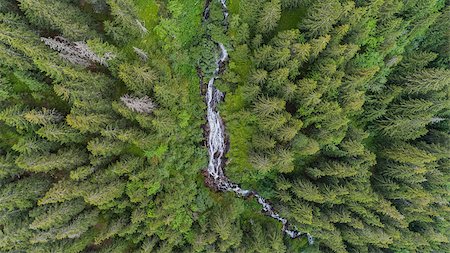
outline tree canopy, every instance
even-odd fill
[[[0,0],[0,252],[281,252],[412,252],[450,252],[449,206],[450,126],[450,2],[443,0],[316,0],[201,1],[197,0]],[[223,170],[230,180],[245,189],[251,189],[269,201],[280,216],[289,220],[288,226],[312,235],[315,244],[308,245],[306,237],[292,238],[283,233],[285,227],[262,211],[255,196],[240,197],[211,187],[204,172],[208,165],[208,153],[205,90],[209,80],[213,80],[222,101],[215,109],[223,119],[226,149]],[[229,57],[220,63],[221,49],[218,43],[228,50]]]

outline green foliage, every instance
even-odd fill
[[[209,12],[204,12],[205,2],[198,0],[85,0],[0,0],[0,252],[9,252],[388,252],[449,252],[449,123],[449,2],[441,0],[402,0],[345,1],[277,0],[227,1],[229,16],[225,19],[220,1],[209,1]],[[207,164],[204,88],[214,72],[219,54],[217,41],[225,46],[229,54],[214,83],[226,95],[217,107],[225,126],[227,150],[224,171],[231,181],[268,199],[277,212],[289,221],[289,227],[312,234],[315,244],[308,247],[305,237],[291,239],[283,233],[281,224],[262,214],[254,197],[240,198],[230,192],[212,191],[202,174]],[[67,56],[47,46],[41,39],[62,36],[72,41],[77,53],[87,53],[84,44],[97,55],[114,55],[107,65],[78,66],[67,61]],[[155,106],[151,113],[143,113],[132,109],[119,98],[124,96],[151,99]]]
[[[37,210],[32,210],[40,215],[35,216],[33,221],[30,225],[30,228],[35,230],[39,229],[43,230],[47,230],[53,227],[56,227],[66,223],[67,222],[72,219],[72,217],[81,212],[85,207],[85,203],[79,199],[75,199],[77,200],[68,201],[58,204],[38,207]]]
[[[426,93],[432,91],[438,91],[444,89],[449,86],[450,80],[450,71],[442,69],[425,69],[416,72],[407,77],[404,78],[405,82],[405,93],[409,94]]]
[[[146,66],[138,65],[123,64],[119,66],[119,76],[126,85],[128,89],[133,91],[139,94],[147,94],[151,91],[153,87],[153,83],[157,80],[158,77],[155,71]]]
[[[60,240],[68,238],[78,238],[82,236],[89,228],[96,224],[99,214],[97,210],[91,210],[89,211],[85,211],[80,214],[76,217],[74,219],[71,223],[58,228],[52,229],[48,231],[40,231],[35,234],[30,240],[31,243],[41,243],[56,240]]]
[[[56,123],[60,121],[61,121],[62,117],[59,113],[54,110],[50,110],[46,108],[42,108],[42,110],[40,111],[33,110],[24,114],[24,118],[31,123],[41,125],[47,125],[52,123]]]
[[[10,211],[17,209],[25,209],[33,207],[35,204],[37,199],[40,197],[48,190],[50,182],[48,179],[41,177],[28,177],[19,180],[2,185],[0,192],[0,199],[2,200],[0,206],[2,209],[6,209]]]
[[[138,38],[141,35],[145,34],[147,30],[142,23],[138,20],[136,8],[132,1],[128,0],[106,0],[107,4],[109,5],[110,11],[111,16],[114,17],[113,20],[108,20],[104,22],[104,24],[106,35],[110,36],[115,42],[120,43],[127,43]]]
[[[77,143],[84,142],[86,138],[86,137],[81,134],[80,132],[75,129],[71,128],[65,124],[50,124],[42,127],[37,130],[36,133],[40,136],[50,141],[57,142],[64,144],[69,143]]]
[[[9,126],[14,127],[19,131],[21,131],[25,130],[30,127],[30,125],[24,117],[24,111],[20,105],[16,105],[8,108],[4,108],[0,113],[0,118],[3,122]]]
[[[262,33],[266,33],[271,31],[276,27],[279,20],[281,16],[281,5],[280,0],[271,0],[263,5],[261,11],[259,15],[257,26],[258,31]]]
[[[48,172],[56,169],[61,170],[69,170],[81,165],[87,162],[87,154],[83,151],[76,149],[69,149],[61,149],[56,153],[43,153],[21,154],[16,160],[16,164],[21,168],[28,171],[33,172]]]
[[[84,13],[78,8],[70,3],[69,1],[45,0],[20,0],[20,7],[22,11],[24,11],[27,17],[33,24],[42,29],[56,30],[62,33],[63,36],[75,40],[85,40],[99,35],[92,29],[92,18],[88,15]]]
[[[428,136],[436,129],[447,129],[448,92],[447,71],[436,53],[437,47],[428,52],[419,46],[422,40],[429,42],[425,34],[443,3],[393,1],[349,2],[335,1],[282,1],[283,8],[295,8],[282,11],[282,16],[306,8],[306,18],[300,15],[289,17],[289,25],[299,23],[300,30],[287,30],[282,28],[277,32],[260,36],[266,30],[257,30],[247,41],[251,48],[250,54],[252,65],[245,76],[233,68],[243,56],[238,59],[231,58],[230,67],[224,75],[233,93],[225,98],[225,121],[231,134],[228,171],[237,180],[275,195],[283,215],[294,221],[297,227],[313,234],[319,242],[319,248],[325,252],[368,252],[386,249],[429,250],[446,248],[446,243],[432,243],[428,239],[414,246],[412,238],[420,238],[426,223],[437,229],[438,219],[432,217],[431,210],[446,209],[433,200],[431,189],[439,186],[426,183],[430,173],[442,175],[439,157],[440,151],[424,147],[434,142]],[[243,23],[258,29],[252,9],[240,2],[239,17],[244,13],[250,16],[242,19]],[[241,93],[250,85],[259,87],[257,95]],[[283,182],[276,189],[271,182],[281,177],[278,173],[285,173]],[[254,3],[255,8],[262,8],[263,4]],[[423,12],[415,16],[412,10]],[[238,46],[247,42],[237,41]]]
[[[315,36],[325,35],[331,31],[332,27],[336,22],[342,14],[343,10],[342,5],[338,2],[340,1],[332,0],[330,1],[316,1],[308,10],[307,16],[301,23],[301,27],[306,30],[307,30],[307,34],[311,37],[317,37]]]

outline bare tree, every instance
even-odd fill
[[[99,56],[92,51],[85,42],[80,41],[76,42],[71,42],[63,37],[59,36],[54,37],[56,38],[46,38],[42,37],[41,40],[48,46],[52,49],[59,52],[61,57],[66,60],[74,64],[75,64],[87,67],[93,63],[97,63],[104,66],[108,67],[107,61],[112,59],[116,56],[109,52],[105,53],[102,57]]]
[[[158,106],[147,96],[145,96],[140,98],[131,96],[131,95],[126,94],[119,99],[124,103],[126,107],[134,111],[141,113],[145,113],[150,114]]]
[[[148,56],[142,49],[135,47],[133,47],[134,52],[139,56],[142,61],[146,62],[148,60]]]
[[[141,33],[143,35],[147,34],[148,31],[146,27],[137,19],[136,20],[137,26],[138,26]]]

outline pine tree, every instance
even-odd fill
[[[80,238],[72,239],[65,239],[52,242],[33,244],[33,250],[40,253],[49,252],[60,252],[77,253],[81,252],[91,244],[92,240],[93,234],[91,230],[83,234]]]
[[[45,194],[38,202],[38,205],[43,205],[47,204],[63,202],[65,201],[74,199],[82,195],[82,189],[78,186],[80,186],[78,182],[67,179],[61,179],[61,180],[53,184],[49,190]]]
[[[289,69],[287,68],[279,68],[279,69],[272,71],[269,76],[266,87],[271,94],[280,94],[288,81],[289,73]]]
[[[286,126],[281,127],[281,129],[275,133],[275,135],[280,142],[288,142],[292,140],[297,134],[300,129],[302,128],[303,124],[303,122],[297,119],[291,119],[288,124],[284,125]]]
[[[260,128],[262,130],[269,133],[274,133],[279,129],[285,124],[287,123],[290,117],[290,115],[286,113],[275,113],[270,115],[259,118],[258,125]]]
[[[276,152],[272,153],[270,158],[274,163],[274,167],[279,171],[283,173],[288,173],[293,171],[294,169],[294,159],[293,152],[289,150],[285,149],[278,149],[280,150],[276,150]]]
[[[404,142],[395,142],[389,146],[384,149],[382,154],[388,158],[398,162],[405,163],[409,163],[418,166],[422,166],[426,163],[434,162],[437,158],[430,153],[424,150],[422,150],[408,143]]]
[[[111,115],[105,114],[88,113],[86,114],[72,113],[66,116],[66,120],[69,126],[73,127],[73,128],[78,130],[82,133],[92,132],[91,133],[99,132],[105,127],[113,122]]]
[[[20,0],[20,7],[22,11],[24,11],[29,20],[34,24],[40,28],[45,29],[51,28],[60,31],[64,37],[77,40],[84,40],[98,36],[96,32],[92,28],[93,19],[75,6],[67,1],[43,0]]]
[[[383,134],[392,138],[406,140],[411,139],[415,139],[427,133],[426,126],[433,123],[433,119],[436,119],[435,115],[440,111],[443,105],[441,101],[432,101],[420,99],[410,99],[406,100],[401,100],[393,104],[389,107],[385,117],[379,120],[378,128],[382,131]]]
[[[31,137],[26,137],[18,140],[16,144],[14,144],[11,148],[16,151],[27,155],[31,155],[34,153],[45,153],[51,151],[53,151],[59,147],[59,145],[55,143],[47,141],[43,139],[39,139],[34,137],[30,138]]]
[[[92,205],[102,206],[103,205],[111,204],[113,200],[120,197],[123,193],[125,189],[125,183],[122,181],[115,181],[117,182],[112,182],[108,184],[104,185],[97,189],[84,189],[83,195],[86,202]]]
[[[253,84],[255,84],[259,85],[264,84],[267,79],[268,73],[266,70],[262,69],[258,69],[254,71],[251,76],[250,79]]]
[[[257,67],[261,67],[265,66],[269,64],[269,60],[274,51],[273,47],[269,45],[263,45],[255,50],[254,53],[254,60]]]
[[[4,67],[8,67],[15,70],[24,71],[31,70],[35,68],[32,64],[29,58],[24,55],[13,48],[10,47],[6,44],[1,43],[0,46],[0,58],[2,62],[1,65]]]
[[[23,131],[28,129],[31,127],[29,123],[23,116],[25,111],[21,105],[14,105],[16,106],[12,106],[5,109],[0,112],[0,120],[4,122],[8,125],[14,127],[19,131]]]
[[[33,110],[32,110],[24,114],[24,118],[31,123],[41,125],[48,125],[48,124],[60,122],[63,118],[63,116],[54,109],[41,108],[43,109],[39,111]]]
[[[325,162],[321,163],[316,167],[307,169],[307,173],[314,178],[320,178],[326,176],[331,176],[339,178],[351,177],[356,175],[358,172],[357,168],[353,167],[348,164],[344,162],[331,161],[329,162]]]
[[[266,2],[262,7],[261,11],[259,15],[257,26],[258,31],[262,33],[266,33],[271,31],[276,27],[279,20],[281,16],[281,5],[280,0],[271,0],[270,2]]]
[[[0,191],[0,207],[7,210],[12,211],[15,209],[25,209],[33,207],[35,204],[37,199],[43,195],[46,192],[50,185],[50,180],[42,177],[36,176],[32,176],[30,177],[26,177],[16,181],[5,184]]]
[[[128,222],[125,218],[119,218],[117,219],[111,219],[108,224],[106,229],[103,230],[101,234],[100,234],[95,237],[95,244],[99,244],[103,241],[122,233],[126,226]]]
[[[84,142],[86,138],[77,130],[66,125],[67,124],[63,124],[59,123],[61,124],[52,124],[46,125],[37,130],[36,133],[40,136],[50,141],[54,142],[58,142],[62,144],[73,143],[80,143]]]
[[[449,61],[450,51],[448,48],[448,42],[450,38],[450,35],[447,29],[450,15],[450,7],[446,6],[440,14],[434,23],[427,32],[427,34],[424,38],[422,44],[424,49],[431,50],[435,53],[438,53],[437,58],[437,66],[441,66],[443,67],[448,66]]]
[[[293,50],[293,54],[294,53],[296,58],[298,59],[300,63],[303,63],[307,61],[308,60],[313,47],[310,43],[296,43],[292,46]]]
[[[23,171],[23,170],[16,166],[14,161],[15,157],[10,154],[6,154],[8,155],[4,155],[0,156],[0,180],[3,180],[8,178],[12,178],[20,175]]]
[[[5,209],[0,213],[0,223],[2,227],[2,230],[0,242],[0,250],[5,251],[19,250],[24,251],[29,249],[30,245],[27,243],[32,235],[32,230],[28,228],[29,223],[29,219],[26,212],[9,211]]]
[[[311,37],[326,35],[332,28],[332,27],[337,21],[343,13],[342,5],[336,0],[330,1],[318,1],[313,4],[308,10],[307,17],[302,21],[301,26],[302,28],[307,30],[307,34]]]
[[[424,68],[437,58],[438,55],[436,53],[419,51],[420,52],[415,52],[413,53],[411,52],[406,55],[399,64],[397,68],[398,68],[396,75],[392,76],[393,80],[400,79],[398,80],[402,80],[397,77],[404,77],[409,74],[413,73],[414,71],[421,70]]]
[[[89,142],[87,148],[93,155],[98,156],[104,156],[119,155],[122,151],[124,148],[124,146],[122,142],[114,140],[107,138],[97,138],[90,141]]]
[[[16,160],[16,164],[21,168],[28,171],[33,172],[49,172],[56,169],[61,170],[69,170],[77,167],[86,163],[87,161],[87,155],[84,151],[77,149],[66,149],[68,148],[59,150],[57,153],[44,153],[42,154],[38,153],[34,153],[29,155],[21,154]]]
[[[118,175],[130,174],[133,172],[137,171],[144,166],[144,162],[142,158],[141,157],[133,156],[122,156],[120,160],[110,166],[110,168],[113,172],[114,173]]]
[[[450,70],[444,69],[423,69],[412,74],[404,78],[405,93],[409,94],[428,93],[426,92],[437,91],[442,90],[450,84]]]
[[[253,166],[259,173],[264,174],[272,170],[274,166],[274,162],[266,155],[255,153],[253,154],[251,154],[249,158],[249,161]]]
[[[96,168],[96,167],[91,166],[87,165],[89,166],[83,166],[76,168],[78,169],[72,170],[70,172],[70,179],[77,181],[85,180],[87,178],[93,173],[95,172]]]
[[[121,64],[119,67],[119,76],[123,82],[127,85],[128,89],[129,89],[139,94],[144,95],[148,95],[151,90],[152,90],[154,83],[158,80],[158,76],[156,72],[148,67],[134,64],[135,65],[125,64]]]
[[[325,36],[321,36],[315,39],[312,39],[310,43],[311,47],[310,54],[311,58],[316,58],[319,54],[321,52],[325,49],[327,45],[330,41],[331,40],[331,36],[329,35],[323,35]]]
[[[318,203],[323,203],[324,201],[324,197],[320,192],[318,187],[308,180],[304,179],[305,180],[296,180],[291,190],[297,197],[310,201]]]
[[[107,4],[108,4],[111,11],[111,15],[115,18],[113,20],[104,22],[106,34],[118,43],[126,43],[133,39],[135,39],[142,35],[146,34],[148,32],[146,27],[138,20],[136,13],[136,8],[132,1],[126,0],[107,0]]]
[[[36,212],[40,213],[39,215],[35,216],[33,221],[29,227],[35,230],[39,229],[42,230],[47,230],[53,227],[57,227],[62,225],[66,223],[71,220],[74,216],[83,211],[86,205],[83,200],[79,199],[67,201],[59,204],[45,205],[37,208]],[[35,212],[34,210],[31,212]]]
[[[30,241],[32,243],[49,242],[47,241],[59,240],[68,238],[72,239],[75,238],[79,238],[98,222],[99,211],[94,209],[92,210],[86,210],[81,213],[77,216],[68,224],[64,226],[57,228],[51,229],[48,231],[40,231],[36,233]]]
[[[285,101],[281,100],[283,99],[264,97],[260,97],[255,103],[254,112],[261,116],[267,116],[277,112],[279,112],[283,110],[285,106]]]
[[[291,57],[291,52],[289,48],[284,48],[280,47],[275,49],[272,51],[272,54],[267,63],[270,69],[271,68],[278,68],[286,66],[289,61]],[[287,70],[283,70],[281,71],[285,71]]]

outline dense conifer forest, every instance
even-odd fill
[[[395,253],[450,252],[450,0],[0,0],[0,252],[61,253],[99,252],[103,253],[186,252],[275,253]]]

